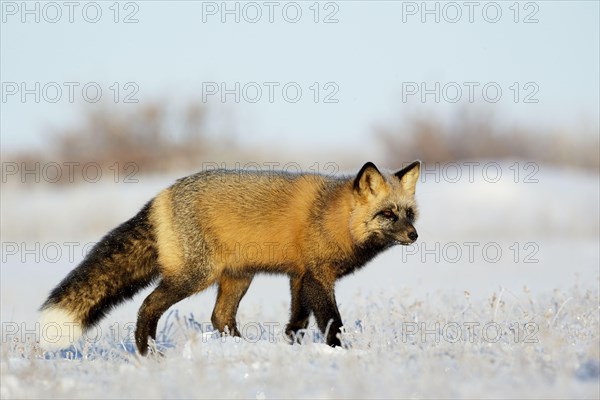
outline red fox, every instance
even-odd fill
[[[412,244],[418,237],[414,224],[417,214],[415,191],[421,164],[416,161],[395,173],[383,173],[371,162],[366,163],[354,177],[334,177],[321,175],[219,170],[205,171],[180,179],[145,205],[138,214],[110,232],[96,244],[82,262],[59,283],[42,306],[42,323],[71,324],[77,336],[100,321],[112,308],[158,280],[158,285],[144,301],[139,311],[135,335],[137,348],[143,356],[148,352],[148,338],[155,339],[158,320],[174,304],[217,283],[218,293],[211,319],[215,329],[237,335],[236,316],[239,304],[256,273],[281,273],[290,275],[291,313],[285,332],[291,337],[307,327],[310,314],[314,314],[318,327],[326,336],[326,343],[332,346],[341,346],[339,334],[343,325],[334,294],[336,280],[357,270],[379,253],[395,244]]]

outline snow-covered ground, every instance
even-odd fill
[[[136,313],[148,289],[112,312],[99,327],[102,337],[91,336],[74,348],[55,354],[43,353],[35,346],[37,309],[53,286],[80,261],[89,245],[132,214],[176,176],[139,177],[139,183],[98,182],[70,186],[2,184],[2,224],[1,305],[2,338],[0,371],[2,398],[61,397],[93,398],[100,397],[222,397],[263,398],[296,397],[354,398],[447,397],[554,397],[596,398],[600,397],[599,255],[599,175],[512,162],[499,164],[502,176],[496,179],[495,166],[481,161],[479,166],[460,165],[462,174],[459,180],[453,170],[440,168],[427,174],[417,188],[421,214],[417,226],[420,240],[411,247],[398,247],[384,253],[359,272],[339,282],[336,295],[347,330],[344,339],[348,349],[332,349],[323,344],[321,335],[311,328],[303,345],[290,346],[281,339],[290,301],[286,277],[263,277],[256,279],[240,307],[238,319],[246,340],[216,338],[210,335],[210,318],[216,290],[212,289],[179,303],[161,319],[158,345],[167,357],[139,358],[133,350],[129,330],[134,326]]]

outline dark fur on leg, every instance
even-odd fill
[[[302,334],[299,331],[307,329],[310,315],[310,309],[307,303],[302,301],[301,296],[301,292],[303,277],[299,277],[292,277],[290,281],[291,301],[291,307],[290,320],[286,327],[285,333],[291,343],[300,342]]]
[[[182,284],[166,281],[163,279],[156,288],[144,301],[138,313],[138,320],[135,335],[137,348],[141,355],[146,355],[148,351],[148,338],[155,340],[156,336],[157,325],[160,318],[169,307],[191,295],[195,292],[194,287],[188,282]]]
[[[340,328],[343,326],[341,318],[335,299],[333,283],[329,284],[321,282],[314,277],[309,271],[304,277],[301,287],[301,300],[305,307],[308,307],[313,310],[318,326],[322,333],[326,333],[326,343],[332,347],[341,346],[341,342],[338,336],[341,332]]]

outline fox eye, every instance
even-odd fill
[[[406,218],[410,220],[413,220],[415,216],[414,211],[412,208],[408,208],[406,211]]]
[[[379,214],[385,218],[389,219],[393,219],[393,220],[397,219],[397,217],[395,213],[390,209],[386,209],[388,210],[381,211]]]

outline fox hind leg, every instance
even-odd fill
[[[211,283],[204,279],[192,279],[189,277],[180,280],[164,277],[155,289],[144,301],[138,313],[138,318],[135,335],[137,348],[141,355],[146,355],[148,350],[148,337],[154,340],[156,339],[156,332],[159,319],[172,305],[204,289]]]
[[[217,298],[211,319],[214,328],[223,333],[228,329],[230,334],[234,336],[241,336],[236,324],[236,316],[240,301],[246,293],[253,279],[253,275],[241,277],[235,277],[225,274],[220,277]]]

